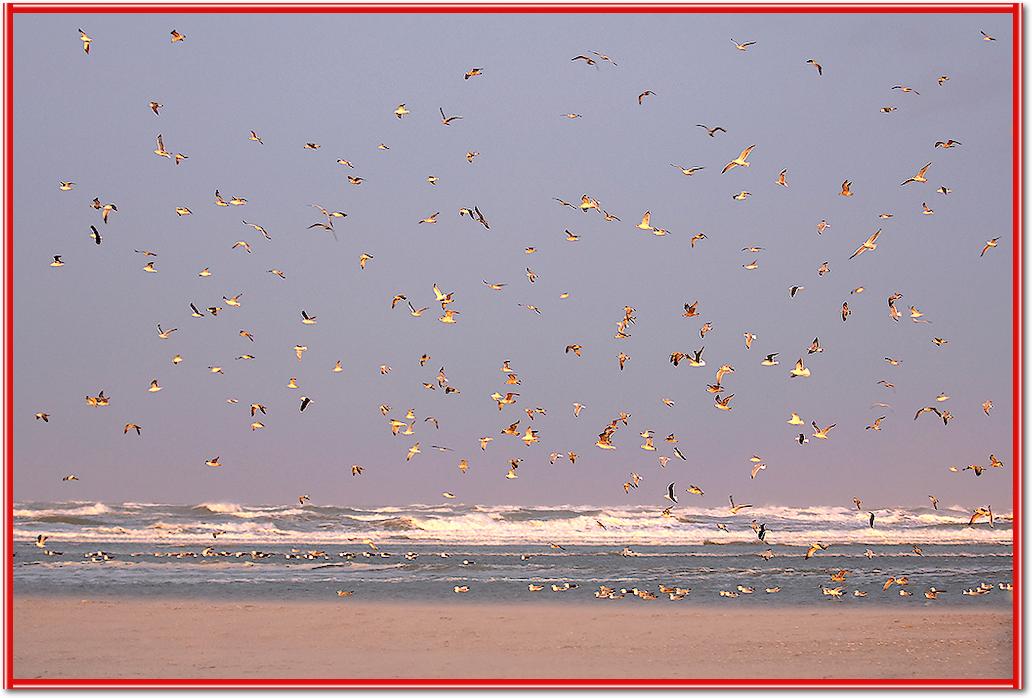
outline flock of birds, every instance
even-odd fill
[[[242,559],[245,566],[253,566],[264,560],[310,561],[315,562],[331,561],[334,556],[325,550],[292,548],[288,552],[278,553],[257,550],[245,551],[219,550],[214,545],[203,548],[200,552],[189,550],[140,551],[127,553],[130,558],[150,557],[180,559]],[[594,593],[595,598],[616,600],[629,596],[647,600],[655,600],[664,596],[673,601],[682,600],[692,593],[692,588],[675,583],[658,583],[658,593],[645,588],[618,588],[602,584]],[[851,571],[846,569],[838,569],[830,574],[829,581],[836,586],[826,586],[823,582],[816,587],[823,597],[840,600],[850,595],[844,585]],[[367,538],[361,542],[369,548],[358,554],[352,551],[337,552],[336,557],[349,561],[362,557],[388,559],[394,556],[391,552],[382,551],[372,539]],[[913,592],[906,588],[911,583],[908,575],[891,575],[882,583],[881,592],[887,592],[896,586],[898,597],[913,597]],[[997,588],[1002,591],[1013,591],[1013,583],[1000,581],[996,585],[983,581],[977,585],[962,591],[962,596],[985,596]],[[568,592],[579,588],[579,584],[566,581],[547,583],[527,583],[528,592],[535,593],[550,588],[552,592]],[[82,553],[84,563],[103,563],[118,560],[117,554],[102,550]],[[739,584],[733,589],[720,589],[717,593],[720,598],[737,598],[755,593],[757,587]],[[39,534],[33,543],[47,558],[65,554],[46,547],[49,536]],[[933,602],[948,590],[931,585],[923,593],[924,598]],[[452,591],[457,594],[470,593],[473,587],[468,583],[453,585]],[[810,547],[804,556],[808,559],[821,550],[826,550],[829,546],[818,543]],[[352,589],[339,589],[336,593],[339,598],[353,597],[357,592]],[[762,587],[765,594],[781,593],[783,587],[776,585]],[[408,550],[402,557],[407,561],[414,561],[422,555],[418,552]],[[777,555],[769,548],[757,556],[765,560],[772,560]],[[626,546],[618,554],[625,557],[636,557],[640,555]],[[850,594],[856,598],[867,598],[868,591],[857,588]],[[476,559],[464,558],[460,563],[464,568],[477,565]],[[428,553],[439,558],[451,558],[452,554],[446,551]],[[531,553],[520,554],[520,560],[525,563],[536,556]],[[556,543],[549,543],[550,550],[566,551],[565,547]],[[763,540],[764,530],[753,521],[752,526]],[[871,560],[876,555],[869,547],[863,556]],[[924,555],[920,546],[914,545],[912,551],[914,555]],[[223,532],[215,531],[212,535],[216,539]]]
[[[549,414],[543,406],[520,406],[522,377],[507,358],[499,363],[500,385],[489,394],[498,413],[516,412],[517,419],[503,419],[504,429],[476,440],[482,452],[498,437],[507,437],[532,447],[541,440],[537,420]],[[385,300],[392,311],[403,309],[416,319],[434,309],[437,321],[448,326],[460,322],[463,315],[457,307],[457,293],[433,284],[433,301],[417,308],[414,297],[402,291]],[[727,412],[733,410],[735,366],[726,360],[717,360],[713,381],[705,387],[715,409]],[[673,432],[659,440],[653,428],[639,430],[642,451],[669,450],[657,456],[662,469],[673,459],[689,460],[678,446],[679,438]],[[393,436],[414,437],[419,420],[414,410],[400,411],[385,403],[378,405],[381,415]],[[577,202],[555,197],[555,203],[580,215],[595,215],[608,223],[621,223],[622,219],[587,192]],[[89,238],[97,247],[106,241],[102,230],[117,223],[118,204],[95,197],[89,202],[99,218],[90,228]],[[816,336],[787,362],[787,379],[804,381],[811,376],[810,359],[825,350]],[[631,413],[623,411],[603,422],[594,447],[604,450],[615,450],[618,432],[630,424]],[[243,292],[207,306],[183,300],[191,318],[217,317],[228,308],[241,307]],[[682,316],[703,341],[715,324],[705,317],[705,308],[695,299],[684,302]],[[319,215],[309,227],[335,236],[349,213],[313,204]],[[887,314],[892,322],[929,323],[923,312],[913,304],[906,311],[897,305],[903,296],[896,292],[887,298]],[[719,174],[733,181],[737,171],[750,168],[755,145],[732,149]],[[914,420],[932,414],[948,428],[955,415],[944,406],[951,398],[944,391],[916,412]],[[882,226],[862,239],[845,263],[856,264],[877,254]],[[658,514],[670,518],[682,495],[705,496],[696,483],[680,489],[671,481],[662,496],[670,503]],[[933,161],[916,164],[913,175],[899,182],[910,191],[932,186]],[[800,445],[830,439],[837,425],[808,420],[812,432],[798,431],[795,441]],[[260,224],[243,220],[241,224],[258,235],[258,240],[240,239],[231,248],[250,256],[262,240],[272,240],[272,234]],[[670,352],[669,360],[673,367],[707,368],[703,349]],[[626,340],[638,321],[636,308],[627,305],[615,318],[615,341]],[[188,168],[188,155],[167,146],[160,132],[155,139],[154,156]],[[434,377],[422,383],[421,389],[447,395],[459,393],[442,367]],[[635,588],[630,590],[601,586],[595,595],[600,598],[620,598],[628,594],[645,599],[656,599],[655,593]],[[634,229],[660,237],[672,234],[654,221],[648,209],[632,224]],[[268,404],[247,401],[251,431],[264,430]],[[592,50],[571,58],[596,69],[602,64],[619,65],[611,56]],[[478,205],[459,207],[457,214],[490,231],[491,223]],[[966,525],[995,525],[996,518],[990,504],[974,508]],[[225,208],[247,207],[247,198],[215,191],[210,205]],[[953,472],[971,471],[975,477],[1005,464],[991,453],[987,463],[949,468]],[[139,248],[134,251],[146,259],[141,271],[152,274],[159,273],[157,252]],[[361,186],[365,178],[354,175],[355,165],[345,157],[335,160],[344,170],[349,186]],[[89,409],[108,408],[112,399],[101,390],[84,398]],[[756,360],[761,366],[777,371],[783,352],[768,352]],[[1002,237],[993,237],[971,252],[974,258],[983,257],[999,246]],[[697,177],[708,165],[670,164],[685,177]],[[698,124],[707,137],[725,139],[731,136],[723,126]],[[419,118],[403,103],[383,116],[400,120]],[[747,271],[758,269],[762,246],[748,246],[741,251],[757,258],[741,266]],[[764,458],[757,454],[749,460],[752,480],[768,469]],[[157,339],[172,343],[178,328],[156,323]],[[949,137],[930,144],[932,151],[949,151],[964,144]],[[644,476],[633,471],[621,485],[626,494],[638,489]],[[690,589],[661,585],[658,591],[674,600],[686,597]],[[550,452],[546,458],[553,464],[562,459],[577,463],[576,450]],[[408,462],[423,452],[423,440],[413,440],[402,452]],[[213,454],[203,462],[209,468],[232,467],[232,460]],[[503,477],[510,479],[519,477],[522,458],[511,458]],[[302,308],[296,321],[303,326],[316,326],[319,317]],[[441,125],[451,128],[464,117],[439,109]],[[785,167],[770,181],[773,187],[790,187],[789,171]],[[240,329],[239,337],[246,348],[260,346],[252,330]],[[623,371],[632,358],[624,349],[614,354],[614,368]],[[902,596],[909,595],[906,576],[888,579],[885,590],[896,584]],[[728,513],[735,516],[753,507],[729,497]],[[265,142],[256,130],[244,130],[240,135],[260,149]],[[463,74],[463,80],[488,79],[485,68],[473,67]],[[127,421],[122,433],[142,436],[146,427],[135,421]],[[572,341],[563,352],[574,359],[582,356],[585,346]],[[436,225],[442,212],[435,210],[413,224]],[[760,542],[766,542],[767,525],[753,521],[751,525]],[[83,51],[88,57],[95,40],[79,29]],[[642,108],[658,94],[648,88],[636,96]],[[356,260],[363,271],[375,260],[375,256],[363,251]],[[814,79],[823,79],[824,66],[812,58],[804,62],[815,70]],[[484,279],[484,285],[489,292],[502,292],[508,284]],[[721,591],[722,596],[733,597],[755,591],[743,584],[735,590]],[[747,356],[758,336],[749,330],[742,335]],[[793,411],[786,421],[791,426],[805,428],[807,421]],[[856,196],[851,179],[841,183],[840,197]],[[300,413],[310,408],[314,400],[298,393],[297,406]],[[187,44],[187,35],[173,29],[170,33],[171,44]],[[747,52],[757,42],[732,40],[735,51]],[[839,598],[844,592],[842,586],[822,587],[822,594]],[[887,415],[879,416],[863,428],[878,433]],[[920,96],[920,92],[904,84],[890,87],[901,94]],[[829,547],[817,541],[804,554],[808,559]],[[164,388],[156,378],[140,389],[156,394]],[[700,232],[690,238],[691,249],[705,244],[708,237]],[[847,299],[841,305],[841,322],[847,322],[853,313]],[[147,106],[159,120],[165,104],[151,100]],[[59,181],[59,192],[72,192],[78,185],[75,181]],[[58,270],[67,264],[62,254],[54,254],[50,266]],[[292,348],[300,364],[308,346],[299,342]],[[320,150],[320,143],[301,140],[297,147],[307,150]],[[816,224],[817,236],[826,233],[832,225],[823,219]],[[36,419],[49,424],[52,413],[43,409],[35,413]],[[274,266],[266,271],[284,281],[289,277],[286,272]],[[929,342],[938,349],[948,344],[948,338],[933,336]],[[994,402],[987,398],[980,406],[986,418],[991,414]],[[524,273],[528,284],[536,283],[537,275],[528,264]],[[939,75],[935,81],[939,89],[948,89],[949,75]],[[193,215],[190,206],[182,205],[174,209],[179,217]],[[441,428],[435,416],[422,416],[423,425]],[[886,365],[897,369],[904,363],[898,358],[885,356]],[[569,409],[579,419],[586,405],[574,402]],[[340,359],[326,371],[337,375],[345,370]],[[752,194],[743,188],[731,198],[742,202]],[[820,278],[831,272],[828,260],[816,270]],[[921,203],[923,215],[934,215],[926,196]],[[460,458],[456,465],[463,474],[469,470],[468,459]],[[422,368],[432,360],[426,353],[414,358]],[[480,153],[471,149],[464,157],[472,166]],[[301,390],[296,377],[290,377],[285,389]],[[876,217],[885,226],[894,214],[884,211]],[[932,600],[943,591],[931,586],[924,596]],[[208,365],[209,373],[224,374],[223,364]],[[948,197],[953,189],[942,184],[934,192]],[[350,474],[361,477],[366,467],[353,464]],[[198,276],[204,279],[215,274],[209,267],[198,270]],[[800,285],[787,289],[793,299],[806,288]],[[248,351],[236,356],[237,361],[249,361],[256,357]],[[169,359],[175,367],[186,359],[178,352]],[[865,512],[870,528],[876,525],[875,511]],[[577,243],[579,235],[566,229],[566,241]],[[427,186],[435,186],[440,178],[430,173],[426,178]],[[377,371],[386,377],[391,371],[390,364],[381,364]],[[847,572],[843,570],[832,576],[832,582],[842,582]],[[541,314],[540,306],[519,304],[530,312]],[[576,585],[552,585],[553,591],[567,591]],[[46,536],[41,535],[35,544],[46,551]],[[992,586],[983,585],[970,594],[988,593]],[[301,507],[310,502],[309,494],[297,497]],[[852,499],[857,511],[864,511],[861,498]],[[850,291],[852,297],[865,293],[863,285]],[[897,106],[881,106],[881,113],[891,114]],[[878,381],[887,390],[896,387],[889,380]],[[469,592],[468,584],[454,588],[457,593]],[[448,452],[452,448],[431,444],[432,449]],[[533,246],[523,250],[528,257],[538,252]],[[931,505],[938,510],[938,499],[928,494]],[[530,584],[530,592],[541,591],[545,586]],[[71,473],[62,480],[75,482],[79,477]],[[563,118],[578,119],[582,115],[568,112]],[[241,402],[233,396],[225,401],[233,406]],[[675,401],[664,397],[662,403],[671,408]],[[444,499],[456,498],[453,492],[442,492]],[[389,144],[379,143],[378,150],[390,150]],[[982,31],[982,41],[996,40]],[[780,591],[777,587],[764,589],[768,594]],[[220,554],[209,548],[202,555]],[[559,300],[570,297],[565,291]]]

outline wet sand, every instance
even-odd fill
[[[690,599],[676,603],[630,599],[564,606],[550,604],[406,603],[363,602],[354,598],[316,602],[103,599],[17,595],[14,604],[14,678],[588,678],[1010,678],[1012,651],[1011,615],[1006,611],[923,606],[903,609],[822,604],[816,607],[750,608],[732,601],[725,606]]]

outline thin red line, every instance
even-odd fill
[[[792,687],[1023,687],[1021,669],[1023,598],[1021,579],[1022,458],[1023,332],[1022,222],[1022,58],[1021,4],[978,5],[958,3],[942,4],[742,5],[630,5],[626,4],[564,5],[519,4],[489,5],[455,3],[412,5],[289,5],[267,4],[201,5],[51,5],[7,4],[5,14],[6,51],[4,57],[5,105],[5,160],[4,319],[6,338],[4,349],[5,396],[4,413],[6,536],[7,549],[4,618],[6,645],[4,687],[128,687],[142,686],[245,687],[272,686],[474,688],[496,686],[563,687]],[[1013,290],[1012,397],[1013,501],[1013,582],[1015,587],[1013,619],[1013,673],[1011,679],[482,679],[14,679],[13,618],[13,485],[14,469],[13,430],[13,235],[13,14],[53,14],[69,12],[144,14],[179,12],[202,14],[229,13],[544,13],[742,13],[765,14],[801,13],[824,14],[879,13],[1011,13],[1013,33],[1012,220],[1013,231],[1012,284]]]
[[[487,5],[468,3],[448,4],[409,4],[301,5],[264,4],[254,5],[206,5],[188,4],[166,5],[36,5],[23,4],[9,5],[17,13],[33,13],[46,14],[74,12],[155,14],[173,12],[205,14],[248,12],[253,13],[385,13],[515,13],[545,14],[568,13],[742,13],[759,14],[808,13],[812,14],[875,13],[897,14],[908,13],[1014,13],[1014,4],[977,5],[960,3],[935,5],[915,4],[910,5],[894,4],[815,5],[806,4],[709,4],[699,5],[665,4],[640,5],[632,4],[567,5],[551,4],[507,4]]]
[[[5,390],[4,424],[6,461],[4,489],[6,512],[6,561],[6,588],[4,610],[6,653],[5,687],[11,687],[13,679],[13,498],[13,324],[13,144],[13,8],[8,5],[5,15],[6,49],[4,59],[5,98],[6,102],[4,139],[6,156],[4,201],[6,234],[4,244],[5,303],[4,308],[4,323],[6,338],[4,350]]]

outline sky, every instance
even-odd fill
[[[17,500],[286,503],[307,492],[315,504],[386,505],[441,502],[445,490],[465,504],[665,504],[666,484],[698,485],[707,495],[681,504],[719,507],[729,494],[756,504],[848,504],[857,495],[870,507],[926,505],[928,493],[951,505],[1011,507],[1011,36],[1009,15],[356,15],[18,15],[14,27],[14,493]],[[518,403],[499,412],[490,395],[503,387],[506,358],[521,379]],[[791,413],[834,427],[828,440],[797,444]],[[706,388],[723,362],[737,369],[722,381],[734,409],[717,411]],[[632,414],[608,452],[594,447],[599,433],[621,410]],[[620,222],[558,205],[584,194],[599,200]],[[498,432],[516,419],[539,430],[540,443],[529,447]],[[416,435],[392,437],[381,403],[397,418],[414,408]],[[441,324],[432,287],[454,293],[457,324]],[[349,213],[330,233],[306,227],[323,219],[312,203]],[[704,348],[705,368],[670,365],[669,354]],[[1009,466],[975,476],[946,469],[987,463],[991,452]],[[179,167],[152,152],[159,132],[169,150],[190,156]],[[613,337],[627,304],[637,310],[630,339]],[[754,143],[750,167],[719,173],[724,164]],[[399,292],[428,312],[417,319],[389,302]],[[671,432],[687,458],[659,467]],[[635,227],[645,210],[670,236],[656,237]],[[251,432],[250,402],[267,404],[264,430]],[[457,394],[425,390],[442,366]],[[106,225],[89,203],[96,196],[119,207]],[[951,410],[952,423],[913,414],[925,404]],[[215,207],[214,190],[248,199],[244,207]],[[190,304],[225,308],[216,318],[191,318]],[[457,212],[475,205],[487,216],[490,231]],[[878,250],[847,259],[879,227]],[[897,291],[904,319],[891,321],[885,299]],[[813,376],[789,379],[789,368],[802,355]],[[104,389],[111,406],[90,409],[83,398]],[[930,161],[928,184],[899,185]],[[570,61],[593,49],[618,63]],[[655,430],[657,452],[640,450],[644,429]],[[509,458],[523,458],[518,479],[505,479]],[[683,304],[698,300],[701,318],[683,318]],[[549,464],[548,453],[572,451],[580,458]],[[931,324],[911,323],[908,306],[917,305]],[[623,492],[632,471],[644,476],[638,490]],[[262,224],[273,238],[267,242],[241,220]],[[750,480],[753,453],[769,467]],[[89,56],[82,51],[78,28],[94,39]],[[686,178],[670,164],[706,167]],[[1000,236],[1000,246],[979,257],[986,239]],[[178,329],[167,341],[157,337],[157,324]],[[140,423],[144,435],[122,434],[126,422]],[[963,144],[945,151],[932,145],[950,137]],[[302,309],[319,318],[313,327],[300,324]],[[438,109],[464,118],[442,126]],[[696,123],[726,128],[711,139]],[[837,195],[844,179],[852,180],[852,198]],[[584,346],[582,358],[563,352],[573,342]],[[523,407],[546,408],[531,424]],[[91,224],[103,233],[99,248],[89,236]],[[816,335],[825,352],[805,354]],[[221,300],[243,292],[239,309]],[[881,432],[863,429],[884,414]],[[417,222],[439,210],[436,226]],[[787,167],[788,188],[773,184]],[[404,460],[414,440],[423,453]],[[773,351],[781,365],[759,365]],[[731,39],[757,43],[739,52]],[[309,347],[299,364],[293,346]],[[758,335],[746,351],[743,332]],[[172,45],[172,28],[188,38]],[[478,437],[496,437],[483,452]]]

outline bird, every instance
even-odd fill
[[[885,419],[884,415],[875,419],[873,423],[865,427],[865,430],[881,431],[881,422]]]
[[[732,38],[731,41],[735,44],[735,48],[740,51],[746,51],[749,46],[755,45],[756,41],[739,42]]]
[[[819,76],[823,76],[823,70],[822,66],[813,59],[808,59],[805,63],[812,65],[818,72]]]
[[[929,413],[934,413],[941,418],[942,414],[937,407],[927,406],[919,409],[915,414],[914,420],[916,421],[922,414]]]
[[[729,403],[734,398],[734,394],[730,394],[722,398],[718,395],[714,396],[715,400],[714,407],[723,411],[729,411],[734,408]]]
[[[996,248],[1001,237],[995,237],[987,241],[980,254],[980,257],[984,256],[989,249]]]
[[[725,165],[721,172],[723,174],[736,167],[749,167],[751,163],[748,162],[748,158],[750,154],[755,147],[755,145],[751,145],[746,148],[735,158]]]
[[[113,203],[102,203],[99,198],[94,198],[90,204],[92,208],[101,211],[102,219],[105,224],[108,222],[109,214],[113,211],[117,212],[117,206]]]
[[[919,171],[913,176],[905,180],[901,184],[901,186],[911,183],[926,183],[927,181],[926,175],[928,170],[933,163],[931,161],[919,169]]]
[[[90,51],[91,44],[93,39],[90,37],[80,28],[78,30],[82,44],[83,50],[86,55],[89,55]]]
[[[445,115],[443,108],[439,108],[441,116],[441,120],[442,124],[446,126],[450,125],[452,121],[460,120],[464,117],[458,116],[453,116],[449,117]]]
[[[877,247],[877,240],[881,233],[882,229],[879,229],[866,239],[848,259],[852,259],[860,255],[869,250],[874,251]]]
[[[829,546],[822,543],[818,542],[811,545],[807,550],[804,556],[805,559],[809,559],[813,557],[817,552],[827,550]]]
[[[696,166],[686,167],[682,165],[671,164],[671,166],[677,168],[683,175],[687,176],[691,176],[705,168],[701,166]]]
[[[790,376],[794,378],[797,377],[810,377],[811,373],[809,368],[805,367],[803,360],[799,358],[796,363],[794,368],[790,372]]]
[[[646,90],[639,94],[637,100],[639,105],[643,105],[643,101],[646,96],[653,96],[656,94],[650,90]]]
[[[703,124],[697,124],[696,126],[703,128],[707,133],[708,137],[715,137],[717,132],[721,132],[726,133],[726,129],[720,126],[713,127],[711,128]]]
[[[156,149],[153,152],[160,157],[171,158],[173,154],[166,150],[163,143],[163,139],[161,134],[158,134],[156,139],[157,145]]]
[[[743,509],[752,507],[752,504],[742,504],[736,505],[734,501],[733,496],[729,495],[729,500],[730,504],[729,511],[732,515],[736,515]]]
[[[980,520],[985,518],[990,528],[994,528],[994,517],[991,506],[986,507],[979,507],[975,509],[968,523],[968,526],[972,526]]]

